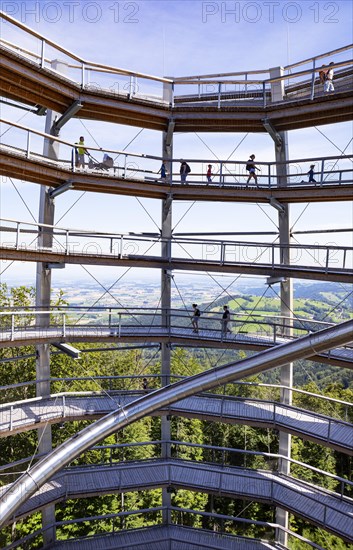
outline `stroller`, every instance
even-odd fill
[[[88,169],[106,170],[107,171],[114,166],[114,163],[113,158],[106,154],[104,154],[102,162],[99,162],[91,155],[89,155]]]

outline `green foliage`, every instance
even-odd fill
[[[27,286],[13,287],[9,288],[6,283],[0,283],[0,305],[1,309],[16,308],[22,311],[29,311],[30,306],[33,306],[34,299],[35,295],[35,291],[34,287],[25,287]]]
[[[13,542],[17,541],[33,533],[41,528],[41,513],[35,513],[23,520],[15,522],[12,525],[2,529],[0,533],[0,548],[5,549]],[[43,546],[43,536],[39,534],[35,538],[27,542],[21,544],[20,550],[34,550]]]
[[[57,521],[70,521],[81,518],[88,518],[92,516],[118,513],[122,509],[119,505],[119,495],[103,495],[105,496],[93,497],[88,499],[82,498],[83,499],[68,500],[63,504],[56,506],[56,515]],[[74,522],[61,526],[57,531],[57,539],[64,540],[81,536],[89,536],[100,533],[111,532],[111,520],[100,519],[99,521],[93,522]]]
[[[322,529],[309,527],[305,521],[298,517],[290,516],[290,529],[300,535],[310,540],[321,547],[330,550],[353,550],[353,544],[348,544],[338,537]],[[307,550],[308,546],[307,544],[293,537],[289,537],[289,546],[290,550]]]
[[[335,472],[335,461],[334,452],[330,449],[321,446],[314,443],[293,437],[292,450],[292,458],[308,465],[326,472],[334,474]],[[295,477],[331,490],[339,490],[339,486],[335,480],[325,475],[295,463],[291,465],[291,474]]]
[[[172,496],[172,506],[190,509],[195,510],[204,510],[208,500],[208,495],[203,493],[198,493],[194,491],[184,490],[179,489]],[[183,525],[195,527],[202,527],[202,517],[195,514],[184,514]]]
[[[184,460],[211,462],[256,469],[277,469],[277,462],[260,455],[231,451],[236,449],[268,453],[278,453],[278,434],[276,430],[237,424],[217,423],[173,416],[170,423],[172,439],[185,444],[172,446],[172,457]],[[141,376],[147,376],[149,390],[160,387],[160,361],[155,352],[136,350],[82,353],[80,359],[76,361],[63,354],[56,353],[51,355],[51,373],[53,378],[78,378],[72,381],[59,380],[52,383],[51,393],[92,391],[104,394],[108,390],[130,390],[141,391]],[[107,532],[116,529],[141,527],[162,522],[161,513],[79,522],[75,519],[162,506],[162,489],[154,489],[71,500],[56,505],[57,521],[71,521],[58,529],[58,539],[64,539]],[[353,401],[353,375],[351,371],[317,363],[305,362],[305,369],[301,363],[295,364],[295,383],[308,393],[294,393],[294,404],[303,409],[353,422],[352,408],[313,396],[321,391],[326,396],[349,403]],[[127,461],[152,460],[161,456],[161,445],[130,445],[161,439],[161,418],[150,417],[141,420],[106,438],[99,446],[108,445],[105,449],[90,449],[75,460],[70,466],[110,464]],[[269,522],[275,521],[273,506],[236,499],[221,498],[189,490],[178,490],[171,495],[171,502],[175,506]],[[353,458],[297,437],[292,437],[292,457],[299,461],[347,479],[352,478]],[[191,351],[173,348],[171,370],[173,377],[184,377],[201,372],[216,365],[242,359],[255,352],[201,349]],[[35,380],[35,358],[33,345],[0,349],[0,358],[21,357],[15,363],[0,363],[0,382],[2,386]],[[270,372],[248,378],[244,384],[231,384],[215,389],[214,393],[230,395],[237,399],[279,400],[279,390],[257,385],[261,383],[279,383],[279,368]],[[36,429],[16,435],[0,439],[0,465],[32,456],[37,450],[38,439]],[[183,514],[183,524],[213,529],[225,528],[227,532],[245,536],[271,538],[271,531],[248,524],[241,524],[228,521],[221,525],[218,520]],[[337,302],[336,295],[322,293],[312,301],[305,296],[296,298],[296,312],[310,319],[325,318]],[[340,550],[353,547],[326,532],[308,525],[306,521],[299,518],[291,518],[291,528],[324,547]],[[232,311],[250,311],[279,312],[279,299],[265,297],[259,301],[258,296],[249,295],[237,297],[235,301],[223,300],[231,306]],[[34,300],[34,291],[25,287],[10,289],[5,285],[0,285],[0,306],[29,310]],[[41,527],[41,514],[33,514],[13,527],[4,530],[0,536],[1,548]],[[332,490],[339,489],[336,480],[294,463],[291,469],[293,476]],[[55,447],[94,421],[80,420],[52,426],[52,436]],[[35,396],[35,385],[9,389],[1,394],[3,403]],[[61,290],[53,300],[59,310],[67,304]],[[230,449],[221,451],[190,446],[186,443],[223,447]],[[293,550],[304,550],[303,543],[291,538],[290,544]],[[2,484],[10,483],[15,477],[9,474],[0,478]],[[92,344],[74,344],[83,351],[92,348]],[[247,326],[249,331],[258,330],[257,322]],[[60,317],[53,313],[50,321],[55,324]],[[29,547],[36,548],[42,546],[39,539]],[[9,320],[1,318],[2,327],[8,326]],[[19,465],[13,471],[22,471],[27,466]],[[112,382],[107,378],[118,377]]]

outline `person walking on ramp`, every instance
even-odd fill
[[[310,169],[307,174],[309,177],[308,183],[315,182],[316,184],[316,180],[314,178],[314,171],[315,165],[313,164],[314,165],[310,165]]]
[[[252,154],[249,158],[246,165],[246,169],[249,173],[249,175],[246,184],[248,185],[251,179],[253,179],[255,180],[255,184],[258,185],[257,180],[256,170],[260,170],[256,167],[254,160],[256,155]]]
[[[212,182],[212,165],[210,164],[209,163],[208,168],[206,175],[207,180],[207,184]]]
[[[192,304],[193,310],[192,324],[194,333],[198,333],[199,332],[199,328],[198,326],[200,315],[200,311],[196,304]]]
[[[186,180],[187,176],[191,171],[190,166],[183,160],[181,161],[180,170],[181,184],[183,184],[187,185]]]
[[[231,331],[229,327],[230,319],[230,315],[229,306],[224,304],[223,308],[223,312],[221,322],[221,338],[226,337],[227,333],[231,333]]]

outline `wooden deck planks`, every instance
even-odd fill
[[[345,539],[353,542],[353,500],[341,498],[333,493],[289,476],[283,476],[271,471],[255,471],[221,465],[178,460],[152,460],[129,463],[118,463],[108,467],[102,466],[73,468],[63,472],[46,484],[21,507],[18,516],[23,516],[51,502],[79,496],[100,494],[172,485],[177,488],[191,489],[238,498],[256,499],[280,506],[296,514],[303,516],[310,521],[332,531]]]
[[[194,396],[183,400],[171,407],[168,412],[172,414],[201,418],[218,421],[239,422],[246,424],[285,429],[300,436],[307,437],[319,443],[337,448],[349,454],[353,454],[353,425],[342,421],[321,415],[276,403],[251,400],[244,400],[211,396]],[[37,428],[39,423],[64,421],[68,419],[82,419],[96,416],[100,417],[126,405],[142,394],[132,392],[132,394],[122,394],[80,397],[65,395],[65,407],[63,407],[63,396],[15,404],[7,407],[0,406],[0,438],[11,434]]]

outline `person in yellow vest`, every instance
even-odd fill
[[[79,141],[74,144],[77,145],[77,146],[75,150],[76,156],[75,163],[77,168],[81,168],[80,167],[84,168],[85,164],[85,157],[84,159],[85,154],[89,154],[88,153],[84,145],[84,137],[80,136]]]

